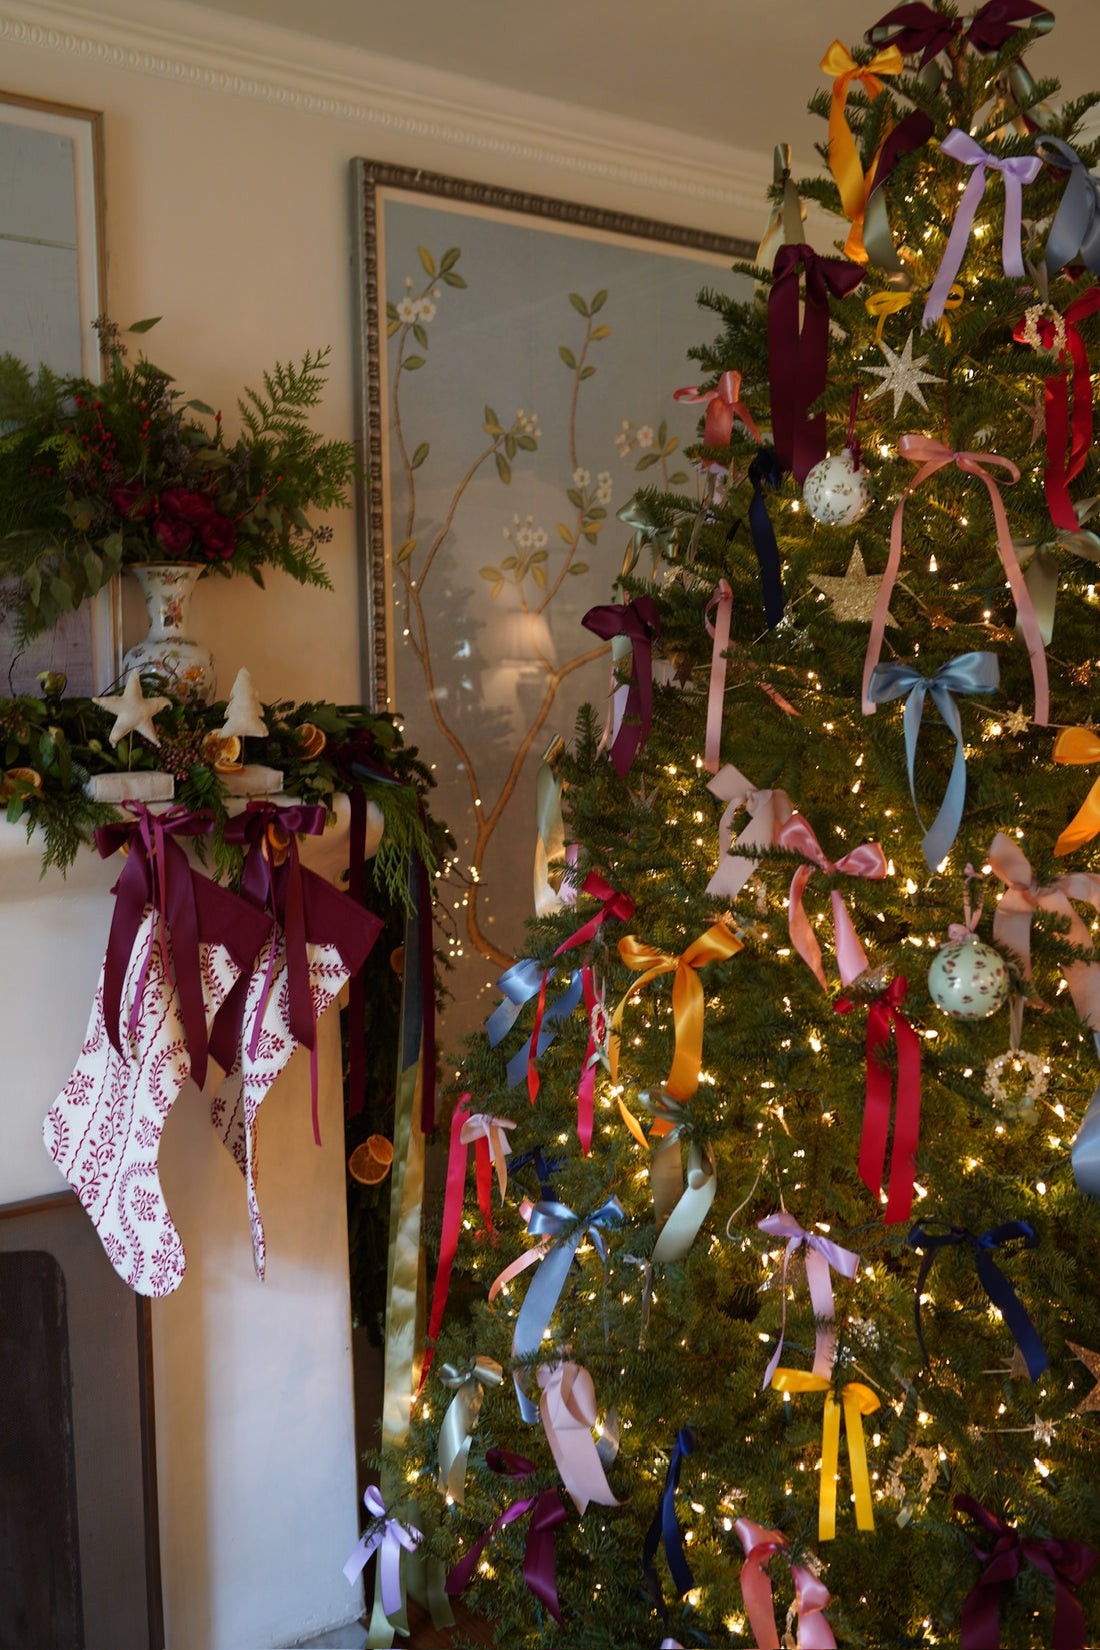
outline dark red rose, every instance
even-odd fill
[[[194,536],[191,526],[184,520],[178,517],[162,513],[155,525],[155,535],[167,556],[181,556],[190,548]]]
[[[185,488],[173,487],[166,488],[161,492],[159,501],[162,514],[188,523],[194,526],[207,518],[212,507],[208,498],[204,495]]]
[[[153,502],[151,497],[147,494],[139,482],[128,482],[115,487],[111,492],[111,502],[122,517],[132,520],[138,520],[147,516],[151,511]]]
[[[208,519],[198,524],[196,529],[199,542],[203,548],[212,559],[228,559],[233,555],[236,541],[236,526],[232,520],[215,511]]]

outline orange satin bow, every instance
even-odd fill
[[[875,99],[885,89],[879,76],[900,74],[904,67],[902,55],[896,46],[887,46],[865,65],[857,64],[840,40],[834,40],[820,63],[821,71],[834,77],[829,123],[829,164],[840,193],[844,213],[853,225],[845,250],[846,255],[862,264],[868,261],[862,238],[862,226],[868,192],[867,182],[845,111],[850,85],[853,80],[863,85],[869,99]],[[868,175],[873,178],[876,166],[873,162]]]
[[[612,1083],[618,1082],[619,1045],[624,1007],[632,994],[663,973],[675,973],[672,992],[675,1044],[672,1069],[664,1087],[673,1100],[688,1100],[698,1087],[701,1067],[704,1014],[704,993],[697,971],[709,963],[728,959],[742,949],[742,942],[722,924],[714,924],[678,956],[660,951],[627,934],[619,942],[618,949],[626,967],[644,972],[619,1003],[612,1018],[609,1045],[609,1066]]]
[[[1054,852],[1056,856],[1065,855],[1088,842],[1100,832],[1100,778],[1093,785],[1074,819],[1063,829],[1056,842]],[[1052,755],[1054,761],[1063,764],[1081,765],[1100,762],[1100,739],[1092,729],[1081,727],[1063,728],[1056,737]]]

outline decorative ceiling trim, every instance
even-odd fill
[[[519,96],[499,87],[201,9],[144,0],[140,15],[117,6],[92,12],[63,0],[0,0],[0,41],[93,61],[106,67],[169,80],[306,114],[349,121],[434,144],[719,207],[735,217],[761,218],[771,174],[770,157],[548,99]]]

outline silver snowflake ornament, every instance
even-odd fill
[[[893,395],[893,413],[896,418],[907,395],[912,397],[923,410],[928,410],[921,387],[925,383],[943,383],[942,378],[922,370],[923,356],[914,361],[912,353],[915,333],[911,332],[900,355],[883,342],[879,342],[878,346],[888,364],[883,367],[865,367],[860,369],[883,379],[880,388],[867,396],[868,401],[876,399],[889,390]]]

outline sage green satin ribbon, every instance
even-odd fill
[[[689,1144],[686,1186],[680,1150],[680,1139],[689,1109],[659,1089],[656,1093],[639,1092],[638,1104],[656,1120],[649,1142],[652,1147],[657,1127],[664,1125],[650,1162],[650,1184],[659,1236],[651,1257],[655,1265],[682,1260],[688,1253],[713,1202],[717,1187],[715,1161],[712,1153],[693,1141]]]
[[[757,250],[755,262],[762,267],[765,262],[765,252],[773,238],[780,236],[780,244],[796,245],[804,242],[803,224],[806,218],[806,212],[791,176],[791,146],[786,143],[776,144],[773,153],[773,186],[782,191],[781,199],[773,204],[765,231]]]
[[[661,556],[668,554],[675,542],[678,522],[670,526],[659,523],[650,508],[642,500],[635,496],[617,512],[617,518],[632,529],[633,538],[627,552],[622,571],[622,576],[628,575],[636,566],[642,548],[647,544],[653,549],[654,571]]]
[[[438,1442],[438,1478],[440,1490],[459,1505],[464,1505],[467,1465],[473,1430],[477,1421],[486,1387],[499,1387],[503,1378],[502,1368],[494,1359],[479,1354],[471,1362],[460,1366],[445,1362],[439,1372],[441,1381],[454,1393],[443,1420]]]
[[[1100,566],[1100,535],[1084,526],[1100,506],[1100,499],[1091,498],[1078,501],[1074,506],[1080,529],[1076,532],[1055,530],[1050,537],[1044,539],[1012,541],[1020,567],[1027,567],[1025,580],[1032,599],[1044,645],[1049,645],[1052,637],[1058,587],[1059,569],[1055,551],[1061,547]]]

